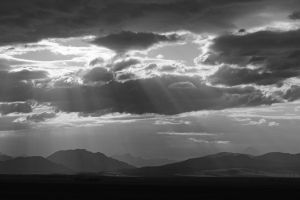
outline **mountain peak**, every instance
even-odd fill
[[[114,171],[122,169],[127,169],[132,168],[134,167],[124,162],[119,161],[106,156],[105,154],[99,152],[95,153],[88,151],[84,149],[76,149],[74,150],[66,150],[58,151],[49,156],[48,155],[48,159],[56,163],[58,163],[68,167],[69,168],[77,172],[95,173],[99,172],[110,171]]]

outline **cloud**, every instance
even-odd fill
[[[97,58],[93,59],[92,61],[90,61],[89,65],[92,66],[99,65],[97,64],[102,64],[106,61],[102,58]]]
[[[134,58],[125,58],[127,59],[118,60],[114,62],[114,63],[107,66],[108,67],[112,69],[112,71],[117,72],[117,71],[121,71],[130,67],[131,66],[136,65],[142,62],[138,59]]]
[[[7,116],[3,116],[1,117],[0,118],[0,132],[14,131],[22,130],[27,129],[29,129],[30,128],[28,124],[24,123],[15,122],[16,117]],[[12,132],[9,134],[14,133]]]
[[[34,82],[40,79],[46,79],[48,73],[44,71],[24,70],[20,70],[22,71],[15,71],[11,72],[7,71],[0,71],[0,101],[25,101],[32,98],[33,94],[34,86]]]
[[[159,119],[161,120],[157,120],[153,123],[156,125],[189,125],[192,123],[189,121],[184,120],[170,119]]]
[[[218,134],[210,133],[205,133],[189,132],[159,132],[156,134],[163,135],[179,136],[215,136]]]
[[[175,82],[177,83],[173,83],[168,86],[170,89],[197,89],[197,88],[193,83],[189,82]]]
[[[93,82],[91,83],[100,82],[104,82],[112,81],[114,78],[114,76],[112,72],[111,72],[107,69],[103,67],[95,67],[86,73],[83,77],[83,79],[85,83],[88,83]]]
[[[253,83],[260,85],[265,85],[279,83],[283,80],[293,77],[298,77],[300,74],[300,61],[299,57],[300,53],[300,28],[299,30],[283,31],[260,31],[252,33],[240,35],[225,35],[215,38],[212,45],[210,47],[210,51],[205,62],[209,64],[223,64],[236,65],[240,68],[234,68],[226,66],[220,68],[211,78],[213,82],[229,85],[233,85]],[[256,69],[249,69],[248,66],[254,66]]]
[[[0,45],[19,43],[35,42],[45,38],[71,37],[86,35],[102,35],[124,30],[138,32],[163,32],[181,30],[189,30],[195,32],[222,32],[228,30],[236,29],[235,21],[241,20],[252,15],[254,24],[258,25],[268,23],[273,20],[263,16],[267,16],[276,10],[278,12],[287,10],[291,12],[300,4],[296,1],[289,2],[276,0],[245,0],[241,1],[235,0],[222,1],[200,0],[167,0],[157,1],[115,0],[111,1],[101,0],[63,0],[59,1],[53,0],[28,0],[25,2],[13,0],[1,0],[0,5],[0,28],[1,32],[0,41]],[[148,43],[144,43],[141,47],[147,46]]]
[[[189,140],[196,143],[211,144],[229,144],[232,142],[230,141],[215,140],[211,141],[201,139],[189,138]]]
[[[180,38],[177,34],[164,35],[152,33],[148,33],[140,32],[139,33],[127,31],[123,31],[123,32],[112,34],[102,37],[97,38],[91,43],[97,44],[97,45],[106,47],[120,53],[126,52],[130,50],[142,50],[147,49],[156,44],[163,42],[175,42],[181,39]]]
[[[265,125],[271,127],[275,127],[281,125],[277,122],[273,121],[269,121],[269,122],[265,119],[261,118],[263,119],[259,119],[258,121],[254,121],[248,120],[250,121],[246,124],[242,124],[245,125],[251,125],[256,126]]]
[[[29,121],[38,122],[42,122],[48,119],[50,119],[56,117],[56,113],[48,112],[42,112],[44,113],[30,115],[26,117],[26,120]]]
[[[0,71],[0,75],[1,81],[5,81],[9,80],[16,81],[28,80],[41,79],[46,78],[48,74],[46,71],[34,71],[26,70],[22,70],[20,71],[14,71],[10,72],[6,71]]]
[[[300,99],[300,86],[296,85],[293,85],[285,92],[284,97],[286,99],[289,101],[294,101]]]
[[[0,112],[2,115],[6,115],[12,113],[28,113],[32,112],[32,108],[30,103],[28,102],[13,102],[11,103],[0,103]]]
[[[119,81],[127,81],[132,80],[137,78],[135,74],[131,73],[118,73],[116,79]]]
[[[226,65],[221,67],[214,73],[214,74],[208,77],[208,80],[213,84],[221,84],[231,86],[239,85],[244,84],[252,84],[263,85],[278,84],[285,80],[286,79],[295,76],[295,72],[291,71],[285,71],[281,72],[279,71],[271,72],[258,69],[241,68],[233,67]]]
[[[275,127],[281,125],[279,123],[275,122],[269,122],[268,125],[270,127]]]
[[[289,18],[293,20],[299,20],[300,18],[300,11],[294,11],[293,13],[289,15]]]
[[[260,119],[259,121],[251,121],[248,123],[244,125],[262,125],[267,123],[268,122],[264,119]]]
[[[261,105],[269,105],[279,101],[269,96],[264,95],[261,91],[251,87],[220,88],[205,85],[200,78],[196,77],[165,75],[165,76],[133,80],[122,82],[113,81],[101,86],[83,86],[68,88],[55,88],[44,91],[39,89],[34,98],[38,101],[50,102],[61,110],[69,112],[95,112],[98,110],[105,110],[109,109],[112,112],[143,114],[144,113],[175,114],[192,111],[203,110],[209,110],[222,109],[232,107],[254,106]],[[169,86],[175,83],[181,82],[189,82],[197,87],[191,90],[184,88],[170,89]]]

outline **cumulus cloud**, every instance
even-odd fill
[[[86,73],[83,77],[84,82],[88,83],[92,82],[105,82],[103,83],[113,80],[114,76],[112,72],[111,72],[107,69],[103,67],[95,67]]]
[[[119,53],[122,53],[131,50],[143,50],[148,48],[156,44],[163,42],[175,42],[181,39],[180,38],[177,34],[164,35],[152,33],[137,32],[123,31],[123,32],[112,34],[102,37],[96,38],[92,43],[109,48]]]

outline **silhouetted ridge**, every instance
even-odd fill
[[[51,161],[65,166],[77,172],[84,173],[94,173],[112,171],[116,171],[124,169],[130,169],[134,168],[134,167],[124,162],[119,161],[109,157],[101,153],[93,153],[83,149],[78,149],[74,150],[68,150],[60,151],[56,152],[48,157],[47,159],[51,160]]]
[[[249,176],[254,175],[264,176],[269,175],[300,175],[300,158],[299,154],[275,153],[269,153],[264,155],[258,156],[254,156],[245,154],[233,153],[222,152],[217,154],[209,155],[203,157],[190,159],[184,161],[166,165],[155,167],[145,167],[126,171],[125,173],[132,175],[145,176],[162,176],[185,175],[218,175],[225,176],[223,175],[233,176],[233,174],[237,174],[241,176],[245,175]]]
[[[0,161],[4,161],[12,159],[13,157],[0,153]]]
[[[69,174],[73,171],[61,165],[52,162],[42,157],[34,156],[36,157],[22,157],[16,158],[9,160],[0,162],[0,173],[3,174]]]

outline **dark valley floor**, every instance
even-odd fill
[[[27,176],[29,175],[21,176],[4,175],[0,177],[0,193],[1,199],[73,199],[83,199],[87,200],[92,199],[252,199],[291,198],[300,197],[300,179],[292,178],[210,178],[180,177],[158,178],[154,177],[150,178],[134,177],[114,177],[87,175],[75,176],[71,175],[61,176]]]

